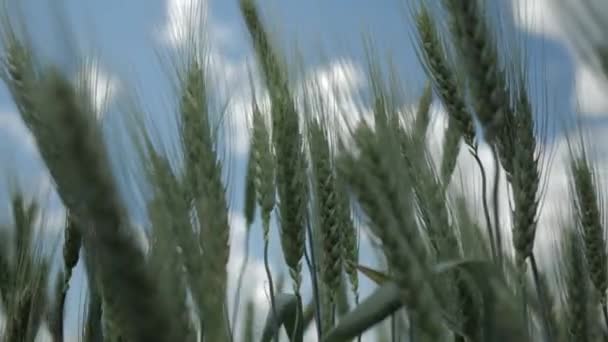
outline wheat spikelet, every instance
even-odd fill
[[[338,173],[336,176],[336,190],[338,202],[338,210],[340,229],[342,236],[341,242],[342,246],[342,264],[345,272],[348,276],[355,299],[355,302],[358,303],[359,294],[358,292],[359,286],[358,271],[354,266],[359,263],[359,248],[358,233],[351,215],[351,205],[349,196],[345,182]]]
[[[204,68],[192,57],[184,73],[181,95],[180,111],[181,117],[182,146],[186,156],[186,173],[187,181],[190,187],[199,224],[200,246],[203,252],[203,266],[205,270],[204,285],[205,289],[199,287],[198,291],[209,291],[219,295],[209,296],[202,293],[197,297],[201,300],[200,305],[201,314],[207,328],[205,332],[207,338],[214,340],[227,338],[228,325],[223,314],[217,314],[217,309],[224,307],[227,282],[227,275],[226,268],[229,256],[229,237],[230,229],[228,219],[228,209],[225,190],[221,177],[221,167],[217,158],[216,148],[213,143],[207,105]]]
[[[45,132],[32,128],[38,147],[57,187],[59,195],[79,224],[89,229],[82,237],[94,242],[96,253],[95,263],[105,295],[111,304],[113,315],[118,319],[128,336],[134,340],[163,340],[169,332],[168,325],[170,321],[159,308],[164,306],[164,298],[160,297],[146,267],[143,254],[135,244],[128,232],[129,226],[124,209],[119,199],[117,190],[111,175],[109,163],[99,129],[93,121],[88,105],[81,102],[82,98],[64,76],[54,69],[47,69],[41,78],[38,87],[35,109],[44,107],[46,115],[42,118]],[[150,329],[148,324],[152,324],[154,328]]]
[[[251,150],[254,158],[250,162],[254,164],[255,173],[254,177],[255,185],[257,192],[257,202],[261,209],[262,224],[264,244],[264,262],[266,274],[269,284],[269,288],[272,311],[273,315],[276,314],[274,291],[274,285],[268,259],[270,224],[271,215],[274,208],[276,199],[275,178],[276,163],[271,144],[271,137],[266,123],[254,98],[252,105],[253,127],[253,132],[251,138]]]
[[[5,261],[6,281],[2,290],[3,307],[6,318],[2,337],[7,341],[25,341],[34,340],[40,327],[48,300],[46,289],[48,277],[48,263],[42,255],[39,246],[34,245],[35,240],[34,231],[39,212],[37,203],[33,200],[28,203],[21,192],[17,190],[12,195],[10,207],[13,223],[14,239],[10,242],[14,245],[11,265],[8,257]]]
[[[453,260],[460,257],[459,241],[454,224],[449,215],[445,186],[437,175],[433,165],[428,156],[423,152],[412,150],[412,146],[417,146],[414,142],[406,144],[405,161],[410,161],[408,164],[411,169],[409,175],[413,189],[414,199],[421,223],[427,234],[433,248],[434,256],[437,261]],[[437,290],[442,292],[441,299],[443,304],[449,312],[456,313],[460,308],[469,309],[470,305],[467,297],[471,296],[471,290],[464,285],[459,273],[455,272],[452,276],[444,277],[444,281],[436,285]],[[405,140],[413,141],[415,137],[405,137]],[[408,134],[402,131],[401,135]]]
[[[257,195],[255,187],[256,183],[256,172],[255,151],[252,145],[250,145],[247,162],[247,171],[245,177],[244,213],[246,229],[244,252],[245,257],[241,265],[237,282],[237,286],[231,320],[233,330],[236,329],[238,317],[242,284],[243,279],[246,271],[249,259],[249,247],[250,243],[251,227],[254,221],[257,204]]]
[[[281,222],[281,243],[285,260],[290,269],[290,274],[294,282],[294,289],[297,294],[301,286],[301,261],[304,255],[305,241],[305,224],[307,212],[307,199],[306,162],[304,157],[303,144],[299,124],[299,118],[285,78],[285,73],[281,68],[281,64],[271,46],[266,33],[260,20],[258,11],[252,0],[240,0],[241,10],[253,41],[254,48],[263,72],[270,95],[272,108],[272,137],[274,150],[276,154],[276,175],[279,200],[279,215]]]
[[[262,219],[265,223],[264,239],[268,240],[269,231],[267,229],[271,213],[275,205],[275,162],[270,143],[270,136],[267,125],[255,101],[253,107],[253,128],[251,148],[253,152],[253,160],[251,160],[255,172],[254,179],[256,191],[256,198],[261,210]]]
[[[448,125],[446,129],[443,144],[441,165],[440,168],[440,180],[447,186],[455,169],[460,148],[460,141],[462,134],[459,128],[459,124],[451,116],[448,120]]]
[[[63,328],[63,324],[65,307],[64,307],[72,272],[78,261],[81,244],[81,234],[79,228],[76,227],[74,221],[69,219],[69,214],[66,219],[66,225],[64,229],[63,260],[63,270],[59,271],[55,283],[55,302],[51,318],[50,316],[51,331],[56,341],[62,341],[64,335]]]
[[[152,241],[152,255],[158,258],[151,263],[164,271],[169,279],[164,279],[166,291],[177,293],[181,301],[176,301],[177,306],[175,317],[181,317],[178,323],[182,324],[181,328],[176,329],[177,332],[189,333],[194,330],[190,323],[189,310],[184,302],[185,298],[184,287],[190,286],[193,299],[199,310],[202,306],[202,300],[198,289],[204,285],[204,274],[201,263],[202,253],[198,239],[191,225],[189,200],[193,197],[185,191],[184,181],[179,179],[172,169],[167,159],[158,154],[153,146],[147,132],[143,131],[142,137],[144,141],[143,149],[139,151],[145,162],[146,174],[153,190],[154,197],[148,204],[148,213],[151,220],[153,230]],[[183,340],[191,337],[182,335]],[[181,271],[185,267],[185,274]],[[154,251],[154,245],[158,250]]]
[[[254,151],[253,149],[250,149],[249,156],[247,164],[247,172],[245,178],[245,185],[244,208],[244,215],[247,226],[249,228],[255,219],[256,201],[257,196],[255,187],[256,183],[256,169]]]
[[[475,129],[472,116],[467,109],[465,98],[460,86],[458,78],[452,68],[447,61],[447,57],[443,43],[438,33],[434,22],[425,6],[422,6],[416,17],[416,23],[420,47],[422,51],[422,57],[424,66],[426,67],[440,98],[444,105],[450,118],[450,126],[453,119],[457,126],[457,130],[461,132],[467,145],[474,146],[475,142]]]
[[[563,282],[563,304],[565,307],[564,318],[566,322],[564,332],[569,340],[582,341],[589,341],[590,309],[591,297],[589,280],[589,275],[585,263],[584,248],[579,230],[576,227],[576,219],[562,225],[562,234],[558,247],[559,254],[558,265],[558,274]]]
[[[181,90],[179,107],[180,117],[180,137],[184,154],[184,159],[186,179],[187,185],[192,197],[196,201],[205,195],[205,180],[199,176],[204,173],[203,157],[204,153],[213,150],[209,126],[209,119],[204,71],[198,61],[193,57],[183,74],[181,81]]]
[[[407,166],[408,174],[414,191],[414,198],[424,227],[427,231],[435,251],[440,259],[449,259],[454,257],[458,254],[457,251],[458,241],[451,223],[448,211],[446,194],[444,190],[444,186],[437,175],[433,165],[425,149],[416,142],[417,137],[417,132],[409,133],[402,128],[398,128],[401,143],[400,147],[404,156],[403,160]]]
[[[527,100],[527,94],[523,93],[520,99],[514,121],[517,125],[514,135],[518,138],[513,147],[512,163],[513,169],[511,180],[514,198],[513,223],[513,241],[517,259],[520,264],[532,255],[536,230],[540,177],[540,173],[532,112],[530,105]]]
[[[186,258],[194,258],[192,249],[197,247],[191,241],[186,243],[180,243],[183,239],[192,238],[187,212],[187,207],[181,196],[179,183],[167,160],[151,148],[148,151],[148,166],[149,181],[153,188],[153,197],[148,203],[148,215],[152,228],[149,262],[160,275],[159,283],[162,291],[173,298],[168,307],[175,320],[171,338],[186,341],[192,341],[195,337],[191,316],[190,306],[187,302],[188,292],[188,280],[193,288],[199,285],[198,279],[186,272]],[[200,272],[200,266],[196,264],[195,272]],[[190,264],[199,262],[191,260]]]
[[[439,320],[433,308],[435,304],[431,286],[427,282],[427,253],[418,231],[412,210],[411,191],[407,186],[403,177],[398,177],[394,171],[401,169],[398,161],[400,152],[397,148],[395,133],[385,132],[375,135],[369,128],[361,127],[357,132],[355,137],[359,148],[359,158],[351,157],[343,158],[340,169],[357,195],[360,203],[373,224],[372,229],[382,242],[389,264],[394,271],[395,280],[402,290],[402,298],[422,333],[432,340],[437,340],[441,335],[441,330],[438,325]],[[414,283],[418,290],[414,293],[411,289]]]
[[[591,281],[600,298],[602,305],[605,305],[608,276],[608,268],[605,235],[602,218],[602,213],[599,204],[598,186],[595,174],[592,170],[585,154],[581,156],[573,156],[571,162],[571,180],[574,193],[574,200],[578,223],[582,233],[585,256],[587,267]]]
[[[477,0],[467,1],[456,1],[446,0],[444,3],[450,18],[450,29],[469,80],[469,84],[476,114],[485,131],[485,136],[489,141],[493,142],[505,119],[505,115],[509,112],[508,105],[508,95],[505,89],[504,75],[498,65],[498,54],[490,31],[482,12],[483,8]]]
[[[141,131],[144,142],[143,148],[139,151],[143,159],[148,182],[152,187],[154,197],[148,202],[148,216],[151,222],[152,234],[150,238],[151,248],[149,262],[161,275],[160,284],[164,292],[175,298],[170,307],[176,320],[172,335],[178,339],[188,341],[195,337],[195,331],[192,323],[190,306],[187,302],[187,293],[189,289],[194,303],[200,314],[202,303],[201,295],[199,289],[204,286],[204,274],[201,261],[202,253],[198,240],[191,223],[189,202],[192,198],[190,194],[185,191],[184,180],[180,180],[171,168],[167,159],[159,154],[152,145],[151,140],[147,132]]]
[[[175,241],[172,229],[172,223],[167,209],[161,197],[157,197],[148,202],[148,209],[153,231],[150,256],[149,261],[153,267],[160,275],[159,287],[165,293],[173,297],[168,308],[175,318],[173,338],[185,341],[191,341],[193,337],[193,332],[189,308],[187,304],[187,291],[181,256],[178,251],[178,246]]]
[[[64,265],[66,269],[66,277],[69,278],[72,271],[78,261],[79,257],[79,253],[81,245],[81,234],[80,230],[76,225],[74,221],[69,219],[68,215],[68,223],[65,228],[64,233],[64,242],[63,253]]]
[[[430,121],[430,110],[433,98],[433,93],[432,88],[430,82],[427,82],[419,99],[414,123],[414,132],[417,132],[422,135],[426,134]]]
[[[321,270],[321,275],[328,291],[329,305],[334,312],[337,292],[340,286],[342,267],[341,237],[343,233],[340,229],[339,205],[337,196],[336,183],[331,158],[330,148],[326,128],[322,128],[321,123],[312,119],[308,126],[310,151],[316,194],[316,201],[318,205],[319,221],[319,231],[322,245]],[[333,325],[332,320],[328,319],[329,325],[324,325],[328,328]]]
[[[17,263],[26,262],[31,256],[31,247],[34,231],[34,221],[38,214],[38,205],[34,202],[27,204],[21,192],[15,192],[11,200],[11,206],[15,229],[15,248],[17,252]]]
[[[34,109],[34,101],[32,91],[33,85],[38,75],[38,71],[36,67],[31,48],[18,39],[15,32],[9,27],[4,29],[4,33],[3,41],[5,50],[5,55],[2,61],[2,77],[10,92],[19,111],[23,118],[25,124],[31,129],[40,129],[40,119]]]

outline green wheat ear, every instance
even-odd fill
[[[271,138],[267,123],[254,100],[252,113],[253,119],[253,123],[251,147],[252,155],[253,159],[249,159],[253,169],[256,194],[256,200],[261,210],[265,241],[269,240],[269,227],[271,214],[275,206],[276,197],[275,178],[276,161],[271,146]]]
[[[262,24],[257,7],[252,0],[242,0],[240,4],[242,13],[251,36],[258,61],[262,69],[266,84],[270,94],[272,118],[272,135],[273,147],[276,154],[276,176],[279,201],[280,233],[282,247],[285,260],[290,270],[295,292],[299,295],[302,279],[301,262],[304,255],[305,241],[305,228],[307,213],[308,192],[306,174],[306,162],[298,115],[295,104],[287,84],[286,74],[276,54],[270,44],[267,33]]]
[[[247,227],[250,228],[255,218],[256,204],[257,192],[255,187],[256,183],[255,175],[256,177],[255,153],[254,149],[250,148],[249,155],[247,159],[247,170],[245,178],[245,185],[244,208],[244,214]]]
[[[66,217],[66,225],[64,229],[63,260],[63,270],[61,270],[56,278],[55,291],[55,302],[51,318],[51,332],[56,340],[61,341],[64,337],[63,325],[65,308],[65,302],[73,270],[78,262],[82,242],[81,239],[81,232],[74,221],[75,220],[69,219],[69,213]]]
[[[344,233],[341,231],[339,206],[335,175],[332,160],[327,129],[318,121],[313,119],[308,125],[309,135],[308,139],[310,150],[312,168],[314,177],[315,197],[318,206],[319,224],[318,231],[320,235],[322,248],[321,265],[321,275],[327,289],[330,311],[323,314],[328,318],[323,326],[329,328],[333,326],[333,315],[337,301],[337,296],[340,286],[342,271],[342,237]]]
[[[448,61],[445,45],[439,34],[435,23],[426,7],[422,6],[416,16],[416,24],[418,33],[419,45],[421,52],[423,65],[427,70],[433,82],[434,87],[445,107],[450,118],[450,127],[454,121],[453,130],[461,132],[467,145],[473,147],[475,143],[475,129],[472,114],[468,111],[464,94],[461,86],[459,78],[453,68]]]
[[[512,120],[517,127],[514,133],[517,140],[513,147],[512,163],[513,171],[511,178],[515,205],[513,213],[513,243],[520,263],[529,257],[533,260],[533,249],[536,232],[539,204],[539,192],[541,184],[539,159],[532,109],[528,99],[527,89],[522,86],[521,94],[516,107],[517,111]]]
[[[9,208],[12,220],[13,239],[5,242],[12,242],[13,248],[4,250],[5,254],[2,261],[5,273],[1,290],[2,301],[0,306],[4,311],[7,318],[1,331],[5,340],[33,340],[38,333],[43,320],[48,301],[47,289],[49,274],[49,263],[43,255],[38,242],[39,237],[36,233],[37,221],[41,216],[36,200],[29,201],[25,199],[23,193],[19,190],[15,190],[12,194]]]
[[[359,242],[358,231],[351,213],[351,201],[345,181],[338,172],[336,175],[336,191],[338,203],[338,210],[337,214],[339,217],[340,230],[343,236],[341,240],[342,246],[342,263],[344,270],[348,277],[351,285],[351,289],[355,298],[355,304],[358,304],[359,298],[359,283],[358,272],[354,265],[359,264]]]
[[[450,30],[453,38],[455,47],[468,77],[472,100],[477,117],[484,129],[485,136],[490,142],[494,142],[498,132],[502,127],[506,115],[510,112],[508,102],[509,97],[505,89],[505,79],[499,64],[497,47],[483,13],[485,7],[476,0],[463,2],[446,0],[443,2],[448,13]]]
[[[556,246],[559,256],[557,266],[557,274],[561,281],[557,284],[561,285],[562,294],[561,299],[564,307],[563,314],[562,334],[566,340],[589,341],[591,337],[589,333],[590,323],[592,321],[589,316],[591,312],[591,289],[592,285],[589,281],[589,276],[588,269],[585,263],[584,248],[580,231],[577,227],[577,221],[574,216],[569,220],[560,225],[560,237],[559,242]]]
[[[172,334],[172,338],[184,341],[193,341],[196,336],[191,316],[191,310],[188,300],[188,284],[192,288],[198,284],[195,278],[187,275],[186,258],[192,258],[192,245],[180,243],[184,238],[191,238],[191,236],[183,237],[185,231],[192,230],[188,221],[187,207],[181,196],[179,182],[167,160],[150,148],[148,152],[148,167],[149,181],[153,188],[153,197],[148,203],[148,213],[152,230],[150,240],[149,262],[160,275],[159,283],[162,291],[173,298],[168,307],[175,319]]]
[[[162,310],[164,298],[160,297],[145,264],[144,256],[128,233],[130,228],[112,176],[109,159],[105,150],[100,128],[96,124],[88,104],[63,74],[52,68],[47,68],[38,78],[27,83],[37,82],[33,93],[26,87],[21,90],[26,92],[25,96],[13,95],[16,102],[26,98],[33,98],[31,107],[23,105],[22,117],[33,134],[41,155],[53,179],[60,197],[77,220],[86,230],[82,237],[89,240],[88,246],[94,246],[96,256],[95,261],[105,296],[111,304],[112,314],[121,322],[121,326],[128,336],[134,339],[162,340],[168,333],[169,319]],[[146,324],[152,324],[155,329],[145,328]],[[43,109],[46,115],[35,115]],[[34,76],[34,72],[23,72]]]
[[[205,271],[205,276],[196,291],[200,292],[196,295],[202,320],[205,321],[206,336],[211,339],[226,340],[229,327],[224,314],[217,314],[218,308],[224,308],[227,282],[227,273],[226,269],[230,251],[229,240],[230,228],[228,220],[228,208],[225,188],[222,182],[222,168],[219,162],[211,128],[208,110],[204,68],[193,56],[181,75],[180,103],[182,148],[186,157],[186,184],[190,190],[200,227],[199,242],[203,253],[202,266]],[[208,292],[219,294],[215,296],[208,296]]]
[[[397,141],[396,132],[386,131],[375,133],[368,127],[362,126],[357,132],[355,137],[358,149],[358,157],[350,155],[341,160],[340,171],[344,174],[366,214],[370,219],[373,231],[383,243],[383,248],[394,275],[395,281],[399,287],[402,300],[409,307],[409,313],[413,316],[422,334],[432,340],[440,339],[442,334],[437,313],[434,308],[436,304],[432,288],[428,282],[428,258],[425,245],[419,234],[413,210],[411,189],[408,181],[396,172],[403,169],[403,163],[399,162],[401,153]],[[408,290],[414,282],[419,289],[415,294]]]
[[[605,232],[603,219],[604,215],[600,206],[601,202],[597,172],[592,167],[584,151],[582,154],[572,156],[570,165],[571,169],[571,183],[574,194],[573,195],[578,224],[582,234],[582,238],[586,261],[590,279],[600,299],[602,306],[606,307],[606,290],[608,286],[608,268]]]

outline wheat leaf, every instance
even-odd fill
[[[383,284],[371,295],[357,306],[353,311],[342,317],[340,321],[335,328],[329,331],[323,340],[324,342],[345,341],[354,338],[360,335],[368,329],[374,326],[398,310],[403,306],[400,299],[399,287],[393,282],[388,281]]]
[[[361,265],[355,266],[373,281],[380,285],[378,289],[351,312],[343,317],[335,328],[328,332],[323,341],[328,342],[346,341],[360,335],[398,310],[403,306],[401,300],[398,286],[391,280],[389,276]],[[492,264],[486,261],[470,260],[459,260],[439,263],[433,267],[433,273],[439,277],[458,270],[466,274],[482,300],[483,311],[487,319],[483,328],[485,332],[494,331],[490,326],[493,321],[493,301],[491,297],[495,296],[492,280],[499,279],[499,274],[493,270]],[[442,315],[446,324],[451,330],[462,334],[458,319],[450,316],[446,311]]]
[[[390,276],[385,273],[382,272],[359,264],[354,264],[354,266],[357,270],[363,274],[369,279],[378,285],[382,285],[386,283],[391,280]]]
[[[297,342],[302,342],[303,338],[303,316],[302,307],[297,296],[290,294],[278,294],[275,298],[276,314],[276,318],[270,309],[260,342],[270,342],[277,333],[277,330],[284,326],[290,341]]]

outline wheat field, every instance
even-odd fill
[[[60,5],[43,15],[53,16],[61,36],[63,61],[57,62],[39,50],[12,1],[5,0],[0,10],[1,78],[49,181],[44,191],[61,205],[62,217],[53,219],[44,196],[30,194],[18,179],[22,170],[2,165],[7,221],[0,221],[0,340],[9,342],[34,341],[136,342],[171,341],[326,341],[442,341],[465,342],[502,341],[608,341],[608,270],[606,185],[597,142],[586,129],[578,109],[555,108],[545,64],[531,60],[531,48],[513,24],[528,14],[511,9],[511,1],[451,0],[395,2],[395,8],[411,29],[400,33],[411,45],[423,82],[401,77],[388,53],[379,48],[373,35],[362,36],[366,64],[358,80],[366,89],[345,99],[323,79],[302,78],[303,58],[319,51],[290,53],[278,38],[277,29],[262,0],[234,0],[252,57],[243,71],[248,100],[238,106],[218,99],[218,92],[235,95],[215,69],[204,6],[185,5],[190,24],[179,35],[184,43],[172,53],[158,53],[169,77],[163,121],[148,113],[155,100],[140,96],[136,86],[115,88],[122,96],[109,117],[108,102],[98,96],[109,90],[94,60],[80,55]],[[538,0],[537,5],[552,10],[575,58],[595,76],[608,81],[608,7],[599,1]],[[245,162],[235,162],[231,147],[241,143]],[[571,110],[569,120],[557,114]],[[59,233],[49,233],[52,225],[59,226]],[[565,191],[551,192],[556,183]]]

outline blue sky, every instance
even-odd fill
[[[276,41],[289,57],[302,52],[303,77],[296,77],[294,81],[317,79],[330,90],[335,90],[347,96],[337,103],[344,110],[353,109],[354,104],[349,99],[365,88],[365,58],[363,40],[364,35],[370,38],[382,58],[391,58],[407,91],[402,104],[406,109],[412,106],[423,85],[424,77],[410,41],[411,29],[407,16],[405,0],[321,0],[301,1],[257,0]],[[92,1],[64,0],[64,6],[68,31],[73,37],[80,55],[95,58],[102,81],[108,79],[110,108],[135,88],[139,99],[156,122],[166,123],[174,109],[171,99],[171,85],[164,65],[156,56],[175,52],[183,42],[169,36],[174,28],[183,28],[186,17],[182,11],[187,7],[188,0],[118,0]],[[548,94],[546,108],[553,123],[560,125],[572,118],[578,104],[581,119],[590,136],[590,141],[598,147],[597,160],[601,168],[605,160],[601,146],[606,142],[608,104],[606,83],[576,55],[555,11],[550,10],[551,0],[513,0],[512,4],[506,3],[521,11],[526,19],[515,19],[513,23],[529,48],[535,77],[541,80]],[[206,30],[213,59],[211,73],[218,81],[219,95],[232,94],[230,107],[231,143],[228,147],[231,157],[230,187],[233,249],[230,264],[231,274],[235,274],[241,262],[244,225],[241,213],[241,192],[247,146],[246,120],[249,100],[247,65],[253,60],[249,38],[239,14],[237,0],[210,0],[203,4],[207,18]],[[0,87],[0,175],[17,174],[26,191],[49,198],[49,229],[57,229],[62,216],[45,171],[37,155],[31,138],[21,123],[5,88]],[[46,58],[67,68],[75,66],[67,44],[61,38],[63,30],[48,1],[22,0],[21,13],[36,47]],[[563,135],[557,135],[550,148],[555,154],[540,231],[541,241],[550,241],[551,233],[542,228],[550,225],[565,189],[565,171],[563,167]],[[259,260],[261,253],[261,232],[257,226],[252,233],[252,263],[247,274],[248,292],[261,306],[266,304],[264,293],[265,280]],[[435,123],[429,140],[434,147],[440,139],[444,117],[440,106],[434,105]],[[280,268],[281,258],[276,233],[271,243],[274,248],[273,262]],[[459,163],[460,173],[465,176],[473,173],[468,160],[463,157]],[[0,221],[6,218],[5,192],[0,192]],[[78,307],[79,293],[72,293],[69,300],[71,307]],[[110,109],[105,120],[116,120],[120,113]],[[82,281],[82,269],[76,275],[75,287]],[[76,316],[72,315],[67,318],[71,327],[76,321]],[[109,144],[114,148],[121,148],[115,141]],[[364,260],[364,264],[375,264],[374,260]],[[372,287],[364,283],[366,293]],[[475,178],[469,183],[475,187]]]

